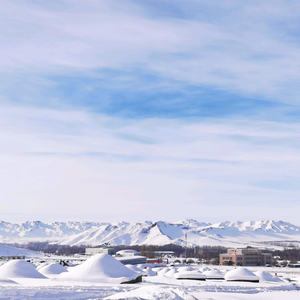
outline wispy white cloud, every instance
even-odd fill
[[[288,218],[292,222],[298,222],[296,205],[300,192],[295,183],[299,181],[299,122],[296,122],[299,90],[299,30],[297,26],[300,7],[297,1],[253,1],[245,3],[238,1],[156,1],[128,1],[126,7],[122,1],[76,1],[66,0],[46,2],[17,0],[1,2],[0,61],[0,147],[1,181],[2,216],[38,216],[45,215],[70,218],[72,216],[105,220],[170,219],[165,213],[172,210],[172,220],[188,217],[210,221],[241,218]],[[250,104],[257,107],[255,117],[250,118],[245,107],[243,113],[228,117],[227,111],[234,110],[240,101],[248,102],[251,96],[295,105],[267,105],[256,99]],[[118,109],[128,112],[137,110],[133,118],[116,117]],[[193,101],[201,104],[216,101],[212,106],[191,105]],[[201,109],[211,110],[211,114],[201,115]],[[222,105],[226,113],[219,113],[218,104]],[[183,118],[194,110],[193,119]],[[222,97],[223,103],[213,99]],[[175,107],[176,113],[167,115]],[[227,94],[213,93],[224,90]],[[206,213],[213,210],[213,217]],[[287,120],[293,114],[293,120]]]
[[[293,27],[293,32],[288,30],[297,19],[300,8],[297,2],[274,1],[268,2],[253,1],[242,5],[237,1],[226,2],[218,1],[213,3],[189,1],[184,5],[179,2],[169,3],[173,9],[181,10],[186,17],[177,18],[172,12],[166,17],[155,18],[144,10],[146,8],[136,2],[129,3],[125,6],[118,2],[98,1],[69,1],[65,0],[51,6],[35,2],[5,1],[2,5],[1,57],[0,68],[3,72],[12,71],[35,72],[41,74],[71,74],[75,72],[86,73],[101,69],[130,70],[133,74],[138,68],[146,73],[158,75],[163,79],[170,79],[196,85],[206,85],[221,89],[249,95],[254,95],[278,101],[298,103],[299,59],[299,44],[292,39],[299,30]],[[204,4],[210,17],[199,14]],[[275,26],[281,23],[285,26]]]
[[[0,199],[10,199],[2,204],[2,216],[14,214],[29,214],[42,215],[45,210],[51,215],[57,213],[57,219],[65,218],[66,211],[70,211],[69,217],[76,216],[81,213],[93,219],[119,220],[166,219],[166,211],[172,211],[172,221],[186,216],[209,221],[210,217],[203,210],[214,210],[214,220],[225,218],[236,219],[238,214],[240,219],[252,214],[251,218],[287,218],[296,223],[298,219],[294,206],[299,197],[300,189],[290,188],[285,182],[299,180],[300,155],[296,143],[300,140],[299,124],[290,124],[245,120],[220,120],[210,119],[194,122],[156,119],[140,120],[124,120],[81,111],[61,111],[20,107],[6,107],[1,110],[1,148],[0,162],[2,167]],[[155,143],[144,143],[144,139],[155,140]],[[141,139],[132,139],[132,136],[144,137]],[[257,212],[257,206],[262,208],[262,212]],[[133,209],[140,213],[133,215]],[[292,203],[287,210],[287,202]],[[267,214],[263,208],[268,207]],[[274,182],[274,189],[270,183]]]

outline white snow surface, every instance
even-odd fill
[[[109,255],[105,254],[98,254],[93,256],[84,262],[80,265],[71,268],[68,272],[60,274],[55,278],[58,280],[81,281],[95,282],[108,283],[121,283],[136,279],[140,274],[129,269],[121,263]]]
[[[0,278],[46,278],[46,277],[37,271],[35,266],[31,263],[27,262],[23,260],[12,260],[0,266]]]
[[[250,267],[249,270],[253,272],[268,272],[273,275],[277,273],[279,278],[283,280],[279,282],[232,282],[216,280],[201,281],[191,280],[177,280],[174,278],[162,276],[157,276],[143,277],[143,282],[135,284],[104,283],[98,282],[52,280],[47,278],[43,279],[29,278],[15,278],[11,281],[7,279],[0,279],[1,288],[0,291],[0,299],[19,300],[29,299],[32,300],[45,300],[49,299],[66,300],[85,300],[108,299],[152,300],[171,299],[180,300],[184,299],[215,300],[298,300],[300,299],[300,269],[284,268]],[[222,274],[226,269],[234,271],[234,267],[213,266],[208,266],[221,271]],[[49,263],[53,262],[53,258],[49,258]],[[192,266],[197,270],[201,266]]]
[[[266,246],[266,242],[271,243],[280,242],[281,247],[286,247],[290,245],[300,246],[300,227],[283,221],[279,221],[267,220],[263,221],[231,222],[228,221],[214,224],[199,222],[195,220],[184,220],[172,223],[163,221],[153,222],[149,221],[132,223],[122,222],[110,224],[111,223],[81,222],[64,222],[44,223],[40,221],[27,222],[20,224],[5,222],[0,222],[0,242],[6,242],[53,241],[60,244],[69,245],[97,245],[101,244],[114,245],[136,245],[149,244],[162,245],[171,243],[181,245],[185,245],[185,236],[187,233],[187,241],[189,246],[198,245],[221,245],[227,247]]]
[[[145,299],[154,300],[158,299],[165,300],[195,300],[197,299],[193,296],[181,290],[162,287],[142,287],[135,290],[128,292],[119,293],[115,295],[110,296],[103,299],[119,299],[117,300],[124,299],[137,299],[135,300],[142,299],[140,300]]]

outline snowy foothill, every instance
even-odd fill
[[[207,246],[222,246],[230,248],[238,246],[241,247],[254,246],[269,247],[283,250],[288,245],[298,247],[300,246],[300,227],[283,221],[264,220],[262,221],[232,222],[228,221],[214,224],[200,222],[190,219],[171,223],[164,221],[155,222],[149,221],[128,223],[124,222],[114,223],[74,222],[64,222],[44,223],[39,221],[25,222],[21,224],[2,222],[0,228],[0,242],[18,242],[27,243],[33,241],[52,241],[61,245],[90,245],[94,246],[108,243],[111,245],[118,245],[121,240],[124,245],[150,244],[155,245],[165,245],[170,243],[185,246],[185,235],[193,236],[192,240],[188,241],[188,245]],[[0,246],[0,255],[8,255],[24,254],[16,250],[10,249],[3,247],[3,252]],[[121,250],[120,255],[127,255],[133,253],[126,253]],[[30,256],[35,254],[32,250]],[[276,241],[276,246],[272,243]]]

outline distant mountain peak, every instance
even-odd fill
[[[170,222],[162,221],[126,222],[124,221],[112,223],[102,222],[73,222],[75,221],[46,223],[39,221],[29,221],[19,224],[0,221],[0,242],[10,243],[15,242],[44,241],[50,241],[67,245],[140,245],[144,244],[163,245],[172,243],[185,246],[187,238],[188,245],[208,245],[215,246],[217,245],[236,248],[244,245],[261,246],[291,241],[299,241],[300,247],[300,227],[283,221],[266,220],[256,221],[226,221],[212,224],[191,219],[186,219],[176,222]]]

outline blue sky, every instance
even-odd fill
[[[6,221],[40,220],[45,221],[72,220],[122,221],[163,220],[172,221],[189,218],[205,221],[280,219],[298,224],[300,155],[299,150],[299,95],[300,67],[299,20],[300,4],[296,1],[200,1],[114,1],[4,1],[0,9],[1,18],[0,103],[0,128],[1,198],[4,202],[0,218]]]

